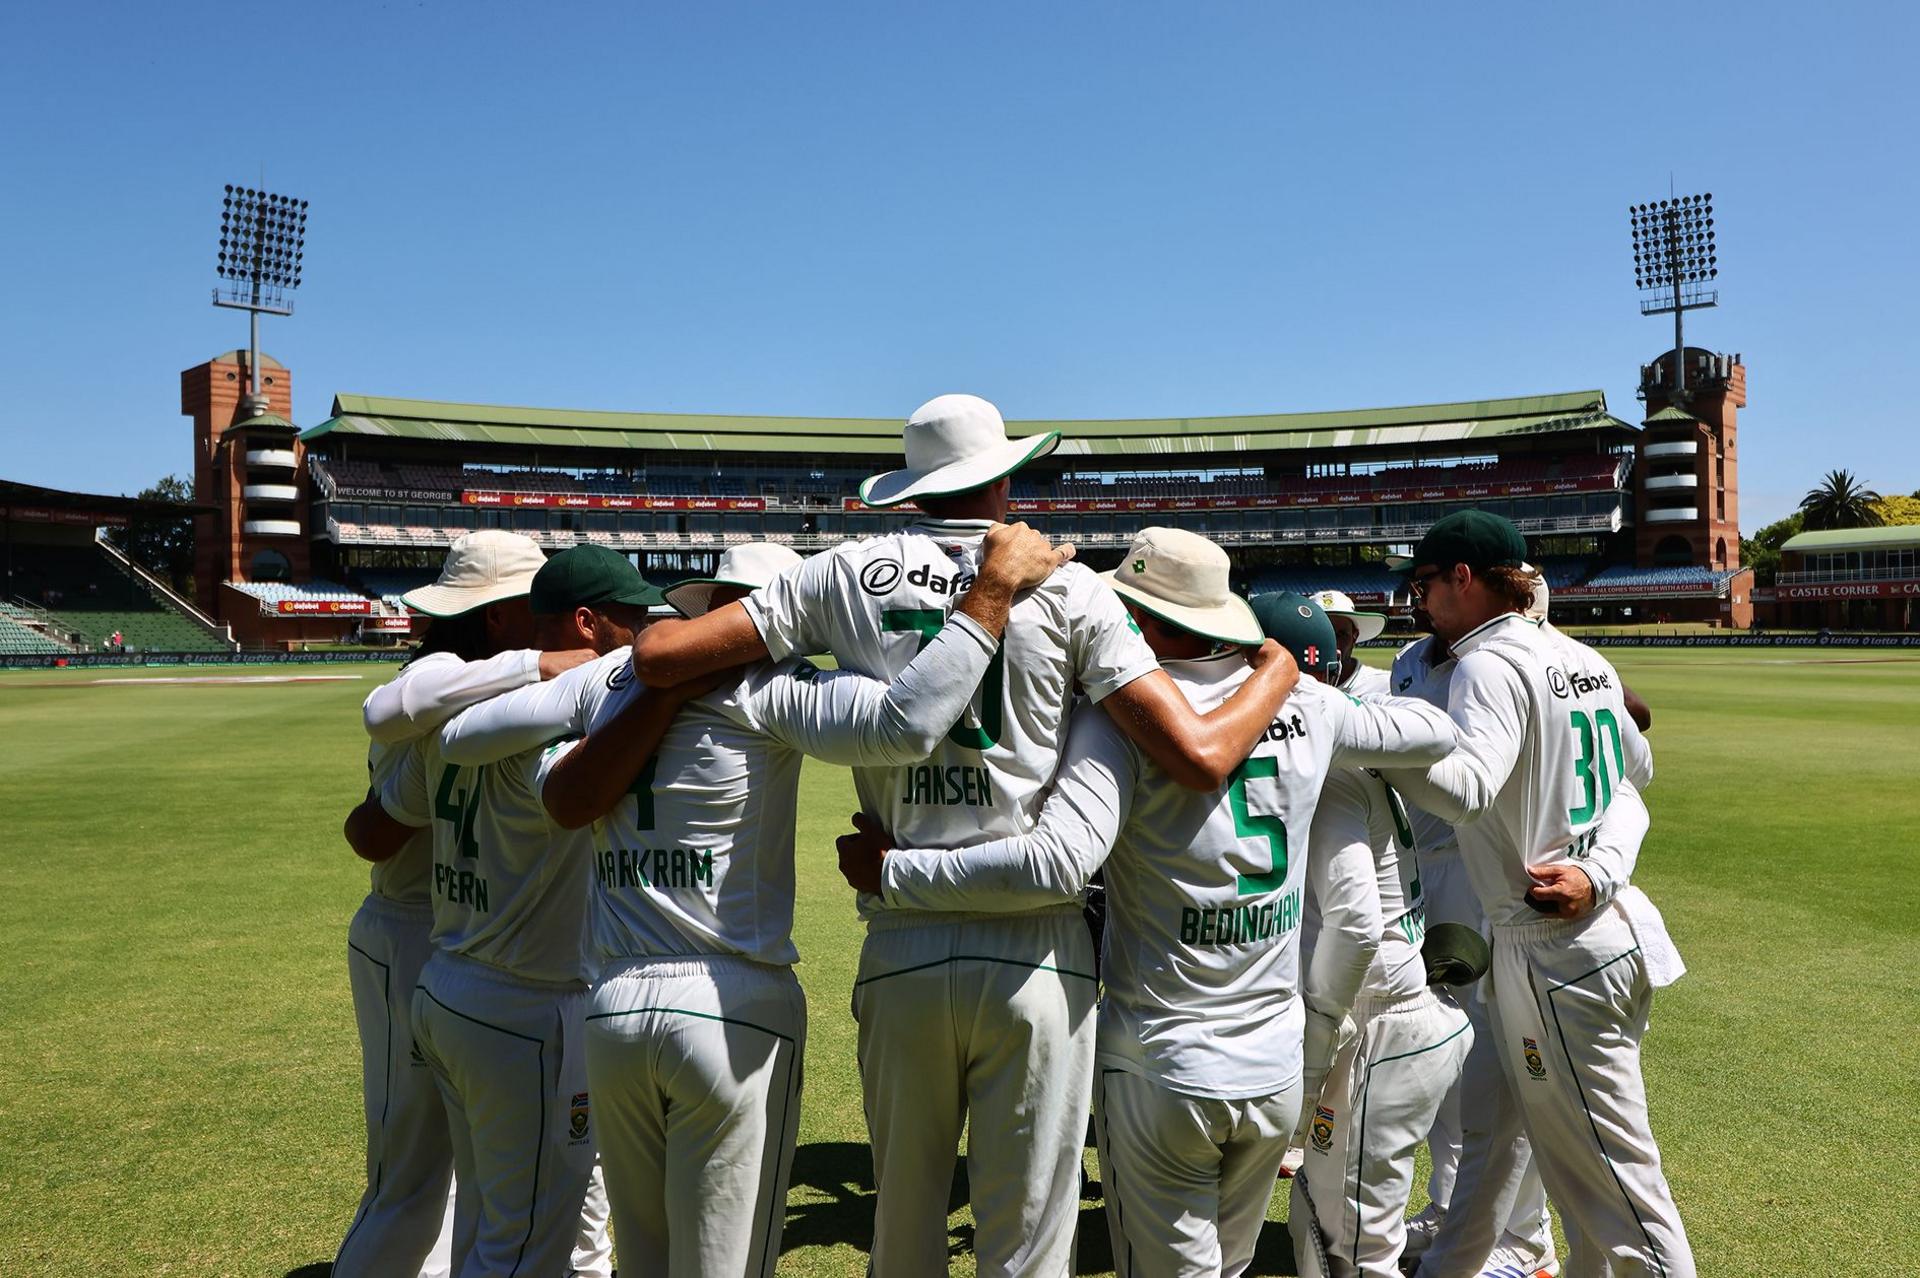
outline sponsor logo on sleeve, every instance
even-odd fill
[[[607,681],[607,686],[610,691],[617,691],[627,686],[633,682],[635,676],[631,659],[615,668],[609,675]]]

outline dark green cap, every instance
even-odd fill
[[[1272,593],[1253,597],[1249,602],[1264,635],[1288,649],[1303,672],[1313,673],[1325,680],[1337,679],[1340,668],[1337,640],[1331,622],[1320,606],[1304,596],[1292,593]]]
[[[1438,922],[1429,927],[1422,946],[1422,955],[1427,971],[1427,983],[1457,988],[1470,984],[1484,976],[1490,964],[1489,946],[1478,930],[1460,922]]]
[[[589,544],[572,547],[550,558],[533,577],[529,598],[531,611],[537,615],[559,615],[581,607],[617,604],[650,607],[663,601],[662,591],[646,582],[635,566],[623,555],[607,547]]]
[[[1446,516],[1432,525],[1415,547],[1412,555],[1388,565],[1394,572],[1409,573],[1422,564],[1445,569],[1463,563],[1477,572],[1495,566],[1518,567],[1527,561],[1527,551],[1524,539],[1512,522],[1501,516],[1473,508]]]

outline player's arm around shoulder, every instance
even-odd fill
[[[616,669],[626,675],[625,681],[585,703],[579,720],[586,735],[563,750],[548,752],[534,781],[549,819],[564,830],[582,829],[611,812],[657,755],[668,730],[687,704],[739,679],[742,672],[736,669],[719,670],[668,689],[644,686],[632,677],[632,666],[623,660]]]
[[[449,653],[433,653],[407,664],[394,679],[371,693],[363,705],[363,724],[371,740],[386,744],[404,743],[428,735],[459,711],[481,701],[560,674],[593,658],[588,650],[547,653],[531,650],[509,650],[478,661],[463,661]]]
[[[463,766],[478,766],[493,763],[534,749],[558,737],[583,733],[594,706],[626,668],[624,652],[572,668],[556,679],[516,689],[469,707],[444,724],[438,737],[443,758]]]
[[[1450,684],[1448,713],[1458,736],[1455,750],[1423,770],[1396,768],[1386,772],[1387,779],[1410,802],[1455,825],[1467,824],[1489,811],[1519,763],[1533,705],[1521,669],[1510,656],[1480,648],[1460,658]]]
[[[1249,677],[1219,707],[1200,715],[1168,674],[1158,668],[1125,684],[1100,703],[1124,733],[1176,783],[1186,788],[1209,793],[1225,785],[1275,720],[1281,706],[1299,683],[1300,672],[1290,653],[1270,639],[1248,651]]]
[[[430,823],[431,815],[428,799],[424,751],[418,742],[405,747],[406,756],[378,788],[370,787],[363,801],[347,816],[342,834],[357,856],[371,862],[382,862],[397,854],[415,834]]]
[[[1422,700],[1378,694],[1361,699],[1331,688],[1324,700],[1335,727],[1335,746],[1333,762],[1336,767],[1410,767],[1430,765],[1446,757],[1457,745],[1458,733],[1447,713]]]

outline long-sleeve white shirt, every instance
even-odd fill
[[[1175,784],[1100,710],[1084,703],[1075,713],[1065,758],[1033,832],[963,849],[896,849],[883,861],[883,895],[889,904],[934,910],[1022,910],[1076,899],[1094,870],[1105,862],[1109,912],[1098,1052],[1103,1064],[1146,1074],[1176,1090],[1229,1099],[1268,1095],[1293,1083],[1300,1075],[1303,1020],[1297,936],[1303,893],[1311,886],[1335,926],[1306,980],[1309,1003],[1337,1019],[1349,1004],[1379,939],[1371,860],[1362,854],[1321,861],[1307,855],[1307,834],[1328,767],[1439,758],[1454,736],[1443,714],[1422,704],[1365,704],[1315,681],[1303,680],[1227,787],[1205,794]],[[1245,660],[1235,652],[1199,661],[1169,662],[1165,667],[1197,711],[1204,713],[1225,700],[1249,675]],[[1332,933],[1352,939],[1344,954]]]
[[[1587,867],[1604,817],[1619,797],[1634,790],[1633,774],[1649,775],[1650,754],[1629,765],[1627,743],[1638,736],[1625,709],[1618,673],[1597,652],[1561,635],[1548,636],[1518,614],[1503,614],[1462,637],[1452,648],[1458,663],[1448,687],[1449,712],[1461,736],[1458,750],[1423,772],[1394,770],[1386,778],[1414,804],[1453,824],[1470,878],[1490,923],[1497,925],[1537,920],[1524,898],[1533,883],[1528,866],[1573,861]],[[1595,889],[1608,899],[1622,885],[1615,866],[1595,864]]]
[[[977,702],[926,758],[907,766],[855,768],[854,781],[862,809],[914,847],[959,847],[1032,830],[1066,744],[1076,686],[1094,703],[1159,666],[1113,590],[1084,566],[1071,562],[1014,599],[1000,652],[979,684]],[[808,559],[742,601],[773,657],[831,651],[842,667],[885,679],[899,674],[936,633],[977,572],[989,521],[924,519],[898,533],[848,542]],[[869,919],[888,907],[879,897],[861,896],[858,908]]]
[[[1315,860],[1349,854],[1361,854],[1372,871],[1372,903],[1380,922],[1379,945],[1356,990],[1372,997],[1403,997],[1419,993],[1427,985],[1421,948],[1425,933],[1424,905],[1407,810],[1395,791],[1374,771],[1346,767],[1331,771],[1322,790],[1311,830],[1310,854]],[[1317,902],[1308,900],[1302,942],[1309,955],[1318,956],[1323,922]]]
[[[363,704],[363,722],[371,740],[367,756],[372,790],[377,791],[406,762],[407,744],[425,736],[466,706],[539,679],[538,652],[510,651],[482,661],[466,662],[448,652],[433,653],[408,661],[391,681],[374,690]],[[400,902],[420,904],[428,903],[432,858],[431,837],[423,830],[392,857],[371,867],[371,887],[375,894]]]
[[[849,671],[822,672],[803,660],[758,663],[731,686],[693,701],[681,710],[627,797],[592,826],[591,950],[601,962],[662,955],[737,954],[768,964],[790,964],[798,958],[791,936],[794,896],[794,832],[802,754],[852,766],[899,764],[922,758],[961,716],[998,646],[973,619],[960,613],[890,686]],[[618,652],[552,681],[475,707],[443,729],[439,743],[460,759],[482,761],[536,738],[594,733],[642,692],[626,653]],[[540,790],[567,747],[547,751],[535,788]]]

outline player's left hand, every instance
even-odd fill
[[[1577,919],[1591,912],[1595,904],[1593,884],[1587,874],[1572,862],[1528,867],[1528,873],[1536,885],[1527,892],[1528,902],[1543,913],[1566,919]]]
[[[854,813],[851,819],[856,832],[841,836],[836,843],[841,871],[849,884],[858,892],[879,896],[882,886],[882,866],[885,856],[893,846],[891,838],[877,820],[863,813]]]

